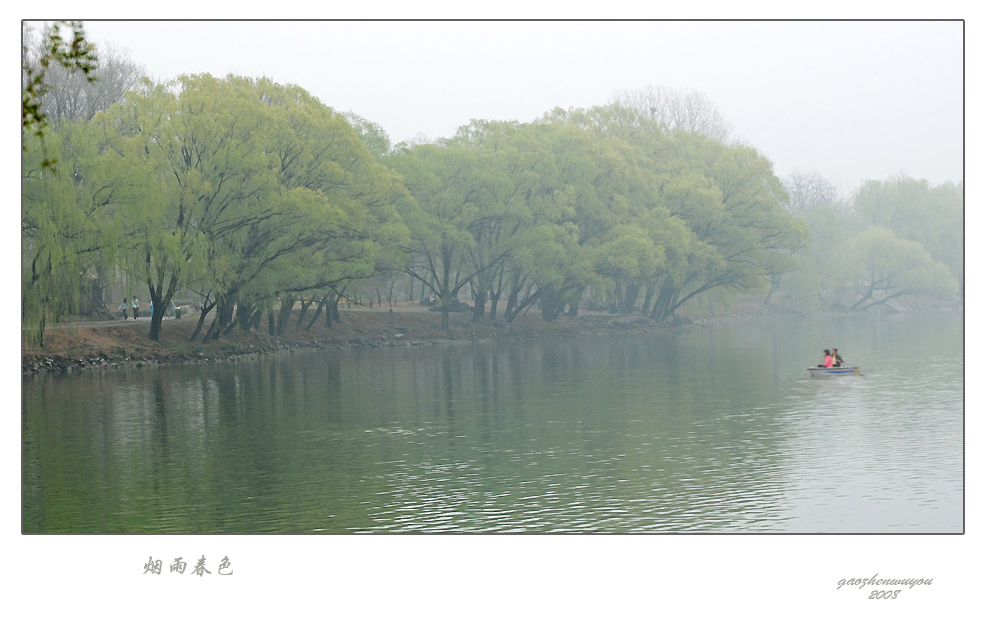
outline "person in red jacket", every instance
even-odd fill
[[[824,351],[824,359],[823,363],[818,365],[827,368],[833,367],[833,359],[830,350],[826,349]]]

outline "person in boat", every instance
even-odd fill
[[[826,349],[824,351],[824,359],[823,363],[818,365],[821,367],[829,368],[833,366],[833,359],[830,350]]]
[[[837,348],[832,348],[831,350],[833,365],[835,367],[842,367],[844,362],[842,358],[838,352]]]

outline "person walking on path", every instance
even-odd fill
[[[137,319],[139,315],[139,301],[135,296],[132,300],[133,318]]]
[[[128,319],[128,311],[129,303],[128,299],[124,298],[123,302],[119,309],[122,310],[124,320]]]

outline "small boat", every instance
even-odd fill
[[[812,377],[842,376],[849,375],[861,375],[859,368],[854,366],[850,367],[840,366],[842,367],[830,367],[814,366],[807,369]]]

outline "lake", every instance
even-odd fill
[[[754,319],[633,334],[545,341],[439,345],[288,354],[228,364],[91,371],[72,376],[40,375],[22,382],[22,529],[24,533],[179,534],[342,533],[960,533],[964,531],[964,416],[963,315],[953,312]],[[864,375],[814,380],[805,374],[832,345]]]

